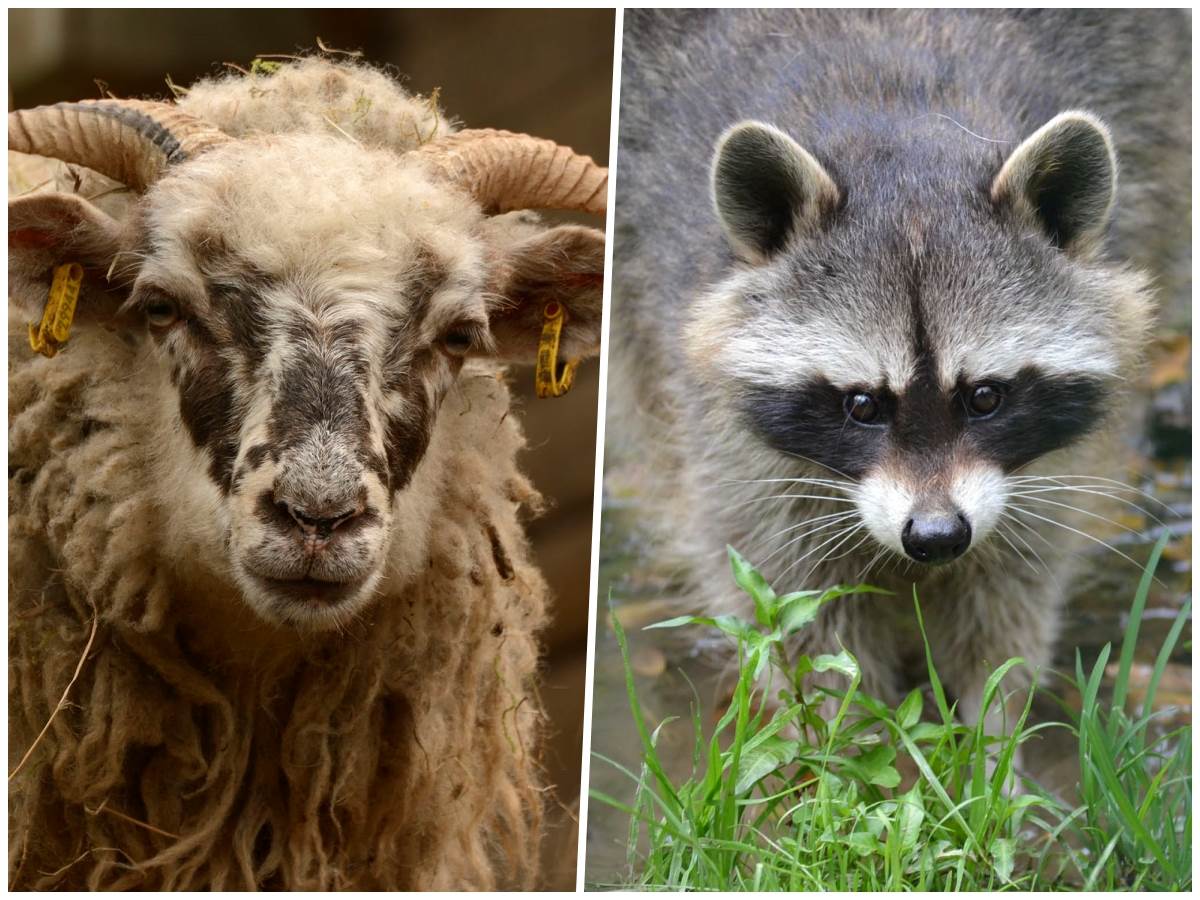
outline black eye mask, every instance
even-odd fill
[[[925,377],[917,380],[898,396],[886,389],[843,390],[822,379],[792,388],[749,386],[742,392],[741,409],[744,420],[765,443],[784,453],[808,458],[852,478],[861,478],[890,450],[932,457],[953,445],[964,444],[979,456],[1010,472],[1041,456],[1076,442],[1103,421],[1105,386],[1101,378],[1079,375],[1049,375],[1029,366],[1004,385],[1002,400],[989,414],[970,409],[971,386],[965,385],[949,396]],[[847,408],[848,399],[860,393],[869,394],[872,406],[868,421],[856,421]]]

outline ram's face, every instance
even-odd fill
[[[130,302],[143,314],[173,388],[181,424],[199,459],[182,461],[180,477],[206,480],[221,497],[231,566],[250,603],[269,619],[335,621],[363,604],[380,573],[383,550],[394,527],[393,498],[408,487],[425,453],[439,405],[469,349],[487,344],[488,332],[478,284],[451,276],[432,255],[416,254],[406,275],[380,283],[346,270],[204,277],[197,282],[146,267]]]
[[[408,487],[426,451],[437,410],[469,349],[487,341],[487,327],[475,285],[447,278],[431,257],[417,259],[408,277],[391,283],[389,291],[347,275],[206,279],[203,290],[147,272],[139,281],[132,303],[144,316],[174,389],[181,424],[199,459],[180,461],[182,478],[205,479],[221,497],[231,566],[251,605],[269,618],[291,621],[334,620],[364,603],[380,573],[383,550],[394,527],[393,498]]]
[[[172,539],[200,549],[197,564],[231,576],[247,604],[265,620],[309,630],[336,627],[364,608],[385,574],[390,550],[420,548],[430,532],[437,409],[471,358],[503,363],[534,361],[547,307],[566,311],[559,352],[568,360],[592,354],[599,348],[603,233],[577,225],[546,226],[525,212],[487,216],[474,195],[431,171],[423,161],[326,137],[290,135],[221,143],[155,181],[125,221],[114,220],[77,195],[48,193],[18,198],[9,205],[10,297],[30,313],[41,310],[55,266],[74,261],[85,271],[74,336],[98,324],[131,330],[130,342],[146,341],[151,371],[138,375],[162,381],[160,409],[145,411],[162,434],[152,448]]]
[[[210,494],[231,570],[250,606],[269,620],[314,627],[335,626],[366,604],[383,571],[383,556],[394,531],[401,539],[422,524],[402,521],[396,499],[408,489],[425,456],[438,409],[467,355],[491,346],[478,215],[445,208],[447,200],[422,195],[422,211],[373,204],[349,185],[281,179],[224,183],[194,177],[180,182],[169,178],[148,195],[138,274],[127,307],[142,318],[171,388],[167,405],[178,414],[184,459],[171,460],[183,479],[204,481],[191,494]]]

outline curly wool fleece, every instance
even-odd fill
[[[196,82],[176,101],[179,108],[212,124],[231,136],[242,138],[256,135],[296,132],[353,138],[364,146],[386,148],[398,153],[410,151],[433,138],[457,131],[457,123],[447,119],[434,98],[407,94],[390,75],[365,65],[346,62],[333,63],[320,57],[297,59],[264,73],[252,72],[244,77],[235,73]]]
[[[514,463],[524,440],[509,410],[508,388],[492,373],[464,374],[442,412],[445,466],[424,579],[382,597],[344,634],[269,640],[247,626],[247,640],[230,645],[210,633],[228,612],[219,588],[172,570],[157,548],[162,513],[146,459],[157,441],[144,413],[156,400],[138,379],[138,351],[102,328],[79,329],[69,352],[50,360],[30,356],[19,320],[10,326],[10,744],[19,759],[53,713],[77,666],[95,617],[98,631],[68,700],[10,786],[10,887],[28,889],[479,888],[528,885],[533,874],[543,802],[536,758],[542,713],[532,685],[547,591],[530,558],[518,515],[539,500]]]

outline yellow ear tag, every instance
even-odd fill
[[[552,301],[544,307],[544,320],[539,343],[535,377],[536,396],[540,398],[559,397],[566,393],[572,385],[578,360],[560,362],[558,356],[560,337],[566,314],[564,308],[560,303]]]
[[[83,276],[83,268],[75,262],[59,266],[55,269],[48,299],[39,325],[29,324],[29,341],[32,350],[49,358],[55,356],[68,339]]]

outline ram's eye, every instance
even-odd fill
[[[998,385],[988,384],[979,384],[969,389],[968,404],[970,414],[974,417],[987,417],[995,413],[1001,405],[1004,397],[1002,389]]]
[[[858,392],[846,396],[844,403],[846,412],[849,417],[860,424],[870,424],[878,418],[879,412],[879,403],[870,393]]]
[[[442,347],[447,354],[454,357],[462,357],[472,350],[475,342],[475,335],[472,330],[464,328],[457,328],[449,331],[442,337]]]
[[[154,329],[167,329],[176,323],[180,318],[180,309],[178,303],[169,297],[159,295],[148,301],[143,307],[147,322]]]

